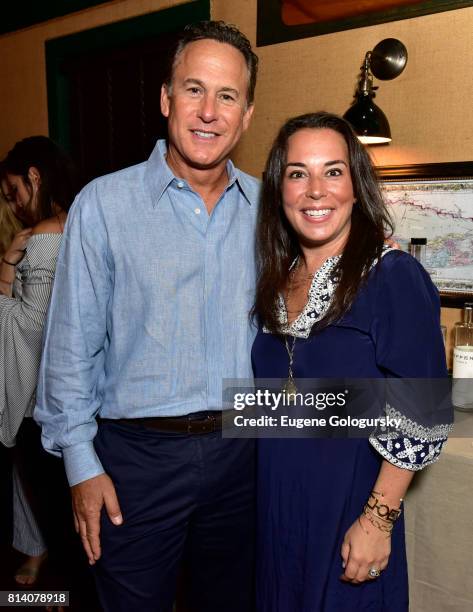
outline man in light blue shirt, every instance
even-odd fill
[[[255,331],[249,321],[255,286],[254,237],[259,186],[256,180],[234,168],[228,157],[252,118],[257,61],[246,38],[236,29],[218,22],[206,22],[185,28],[174,57],[171,77],[162,89],[161,110],[168,119],[168,142],[159,141],[147,162],[95,180],[80,193],[69,216],[59,258],[46,331],[35,417],[42,426],[44,448],[63,457],[71,489],[76,526],[95,574],[104,610],[171,611],[179,562],[185,556],[189,566],[190,609],[208,612],[244,612],[252,608],[254,441],[221,438],[222,379],[251,377],[250,351]]]

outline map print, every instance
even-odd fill
[[[427,238],[427,245],[425,266],[439,290],[445,292],[473,292],[473,180],[462,180],[440,181],[423,181],[396,183],[383,183],[383,190],[394,224],[394,238],[400,244],[402,249],[408,251],[410,238]]]

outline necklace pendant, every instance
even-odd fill
[[[287,404],[296,404],[296,399],[297,387],[295,383],[294,379],[292,375],[290,375],[284,384],[282,390],[286,397]]]

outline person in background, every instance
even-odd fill
[[[27,556],[15,575],[16,583],[23,585],[33,585],[47,556],[46,535],[49,526],[51,533],[60,528],[60,524],[50,525],[48,504],[57,505],[54,499],[47,499],[48,485],[41,491],[41,484],[56,482],[50,470],[61,463],[53,460],[41,449],[39,429],[31,417],[35,403],[35,395],[40,358],[43,328],[54,276],[57,255],[68,210],[78,189],[77,174],[72,161],[55,143],[45,136],[33,136],[17,142],[1,163],[1,190],[17,223],[24,226],[12,238],[1,257],[0,270],[0,440],[5,447],[14,447],[13,474],[13,547]],[[64,533],[55,533],[54,539],[64,538]]]
[[[46,546],[30,506],[19,476],[17,467],[12,461],[8,461],[12,487],[12,499],[8,498],[9,502],[13,501],[13,548],[26,556],[25,560],[17,570],[14,577],[15,581],[20,585],[30,586],[35,584],[41,567],[47,555]],[[15,240],[20,241],[22,248],[31,234],[31,228],[24,229],[22,223],[14,214],[12,208],[3,195],[3,191],[8,192],[8,188],[4,179],[0,197],[0,260],[2,260],[5,253]],[[11,281],[0,278],[0,294],[9,293],[11,289]],[[11,460],[10,454],[5,454],[5,458],[9,457]]]
[[[345,119],[322,111],[290,119],[282,126],[267,160],[257,235],[260,269],[254,312],[261,324],[252,351],[256,379],[282,378],[288,398],[303,384],[302,379],[443,379],[447,376],[444,347],[440,330],[440,303],[438,293],[425,269],[409,255],[384,244],[390,222],[368,154]],[[388,417],[401,419],[396,430],[374,432],[370,438],[340,438],[336,431],[323,438],[260,438],[258,449],[258,513],[257,612],[400,612],[409,610],[402,501],[415,472],[436,461],[451,425],[448,420],[428,427],[426,396],[414,406],[420,417],[415,421],[400,402],[384,407]]]
[[[69,215],[48,316],[35,417],[42,426],[44,448],[63,457],[71,490],[76,526],[95,574],[102,606],[107,611],[169,612],[173,607],[179,563],[185,558],[188,568],[189,609],[204,612],[247,612],[253,608],[254,441],[222,438],[222,381],[226,378],[252,378],[250,355],[254,332],[248,316],[253,301],[255,281],[254,238],[259,190],[258,181],[235,168],[228,158],[251,120],[258,61],[246,37],[233,26],[213,21],[189,25],[179,38],[168,81],[162,86],[161,109],[168,122],[168,140],[159,141],[147,162],[95,180],[80,193]]]
[[[0,258],[2,258],[5,252],[10,245],[14,237],[22,228],[21,222],[16,218],[7,202],[3,196],[0,189]]]

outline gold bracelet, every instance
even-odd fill
[[[380,519],[365,505],[363,512],[364,516],[366,516],[369,521],[379,529],[386,532],[391,532],[394,526],[393,523]]]
[[[11,285],[13,284],[13,281],[9,281],[2,278],[0,278],[0,281],[6,284]]]
[[[385,493],[383,492],[378,492],[374,490],[372,490],[371,494],[382,496],[380,497],[385,497]],[[404,498],[399,498],[399,501],[401,505],[404,500]]]
[[[363,512],[370,512],[376,519],[385,523],[388,525],[392,525],[394,524],[390,521],[386,519],[380,517],[372,511],[368,504],[365,504],[364,509],[363,507]]]
[[[375,491],[372,491],[366,504],[368,508],[376,514],[380,519],[394,523],[398,519],[401,514],[402,510],[400,509],[394,509],[390,508],[387,504],[381,504],[379,498],[375,495],[380,495],[384,497],[383,493],[379,493]]]
[[[388,537],[390,536],[393,529],[393,523],[387,523],[383,525],[373,513],[368,509],[366,505],[363,510],[363,513],[372,525],[384,533],[388,533]]]

